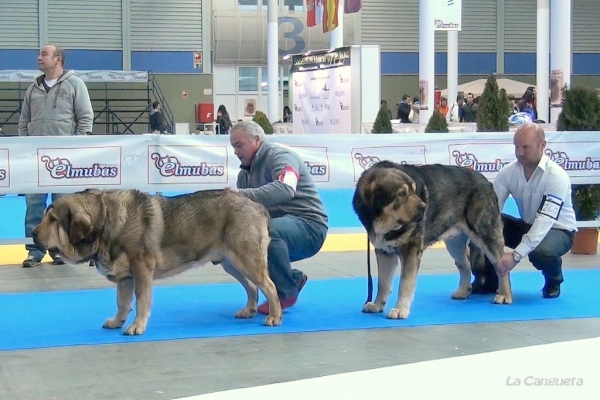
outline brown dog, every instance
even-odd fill
[[[121,328],[130,312],[134,294],[136,298],[136,316],[132,324],[125,331],[125,335],[139,335],[144,333],[150,313],[153,280],[178,274],[194,266],[209,262],[217,264],[226,259],[236,267],[225,269],[245,287],[248,298],[246,307],[235,314],[237,318],[252,318],[257,310],[258,292],[257,287],[261,289],[269,302],[270,313],[264,322],[267,326],[281,325],[282,313],[275,286],[267,273],[267,251],[270,240],[268,231],[269,215],[263,206],[229,190],[205,191],[173,197],[151,196],[136,190],[87,190],[83,192],[65,196],[47,208],[42,222],[33,231],[33,239],[35,243],[49,250],[58,252],[64,259],[72,263],[94,260],[97,270],[117,285],[117,314],[104,322],[104,328]]]

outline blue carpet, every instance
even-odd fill
[[[118,330],[100,329],[104,320],[115,313],[115,289],[9,294],[0,294],[0,308],[2,315],[0,350],[11,350],[83,345],[91,345],[199,338],[384,328],[402,328],[437,325],[575,318],[600,317],[600,304],[595,297],[600,276],[600,270],[568,270],[565,275],[561,298],[551,300],[542,299],[539,291],[544,282],[541,273],[534,271],[513,273],[514,304],[508,306],[492,305],[492,295],[474,296],[464,301],[450,300],[450,293],[457,287],[458,274],[420,276],[411,314],[407,320],[387,320],[384,314],[363,314],[361,310],[366,294],[366,278],[309,280],[297,305],[284,312],[283,325],[274,328],[263,326],[264,316],[248,320],[234,319],[233,314],[245,304],[245,294],[240,284],[217,284],[155,287],[154,304],[147,331],[143,336],[126,337]],[[390,303],[394,304],[397,288],[395,284]],[[131,314],[128,323],[134,318]]]

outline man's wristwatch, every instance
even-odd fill
[[[519,263],[521,261],[522,257],[517,251],[513,251],[512,253],[514,262],[517,263]]]

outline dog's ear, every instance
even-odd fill
[[[69,230],[68,229],[69,238],[72,244],[76,245],[82,242],[87,242],[92,241],[96,238],[96,234],[92,225],[90,217],[86,213],[80,212],[74,213],[76,214],[71,214]]]

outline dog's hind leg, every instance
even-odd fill
[[[504,247],[503,226],[500,213],[496,212],[496,208],[486,208],[481,205],[479,208],[473,206],[467,214],[467,218],[470,224],[470,229],[474,231],[469,236],[472,242],[483,251],[487,258],[495,267],[504,253]],[[494,303],[499,304],[511,304],[513,300],[509,274],[502,276],[498,275],[499,284],[497,293],[494,299]],[[494,197],[489,203],[487,207],[496,207],[497,203],[494,203],[498,200]],[[479,214],[476,213],[479,209]]]
[[[224,259],[221,263],[225,271],[240,282],[246,291],[247,295],[247,303],[245,308],[236,312],[235,317],[238,318],[252,318],[256,314],[258,299],[258,289],[254,283],[253,283],[228,260]]]
[[[269,314],[265,320],[265,325],[270,326],[277,326],[281,325],[282,317],[282,310],[281,306],[275,285],[268,274],[267,256],[262,254],[251,257],[241,257],[233,253],[226,256],[240,273],[253,285],[246,287],[243,281],[238,278],[245,288],[248,294],[248,302],[245,310],[241,310],[238,314],[248,312],[248,306],[251,305],[254,313],[256,311],[257,295],[256,289],[249,291],[254,285],[254,288],[258,287],[264,294],[269,304]],[[268,245],[268,241],[264,248],[266,249]]]
[[[130,312],[134,294],[134,282],[133,278],[130,277],[119,280],[117,283],[117,303],[118,309],[114,318],[110,318],[105,321],[102,328],[112,329],[121,328],[124,324]]]
[[[409,315],[412,302],[413,301],[417,275],[419,270],[422,251],[418,245],[412,244],[405,245],[400,253],[401,263],[401,275],[398,300],[394,308],[389,311],[387,318],[394,319],[406,319]]]
[[[459,285],[458,289],[451,294],[452,299],[465,299],[470,295],[472,287],[470,282],[471,276],[471,267],[467,255],[467,248],[468,236],[461,232],[459,235],[445,239],[444,240],[447,250],[455,261],[455,264],[458,269],[460,276]]]
[[[364,305],[362,311],[366,313],[377,313],[382,312],[389,296],[391,292],[391,288],[393,277],[397,267],[399,259],[397,253],[388,253],[382,250],[377,249],[375,250],[378,269],[378,290],[375,302],[369,302]]]

